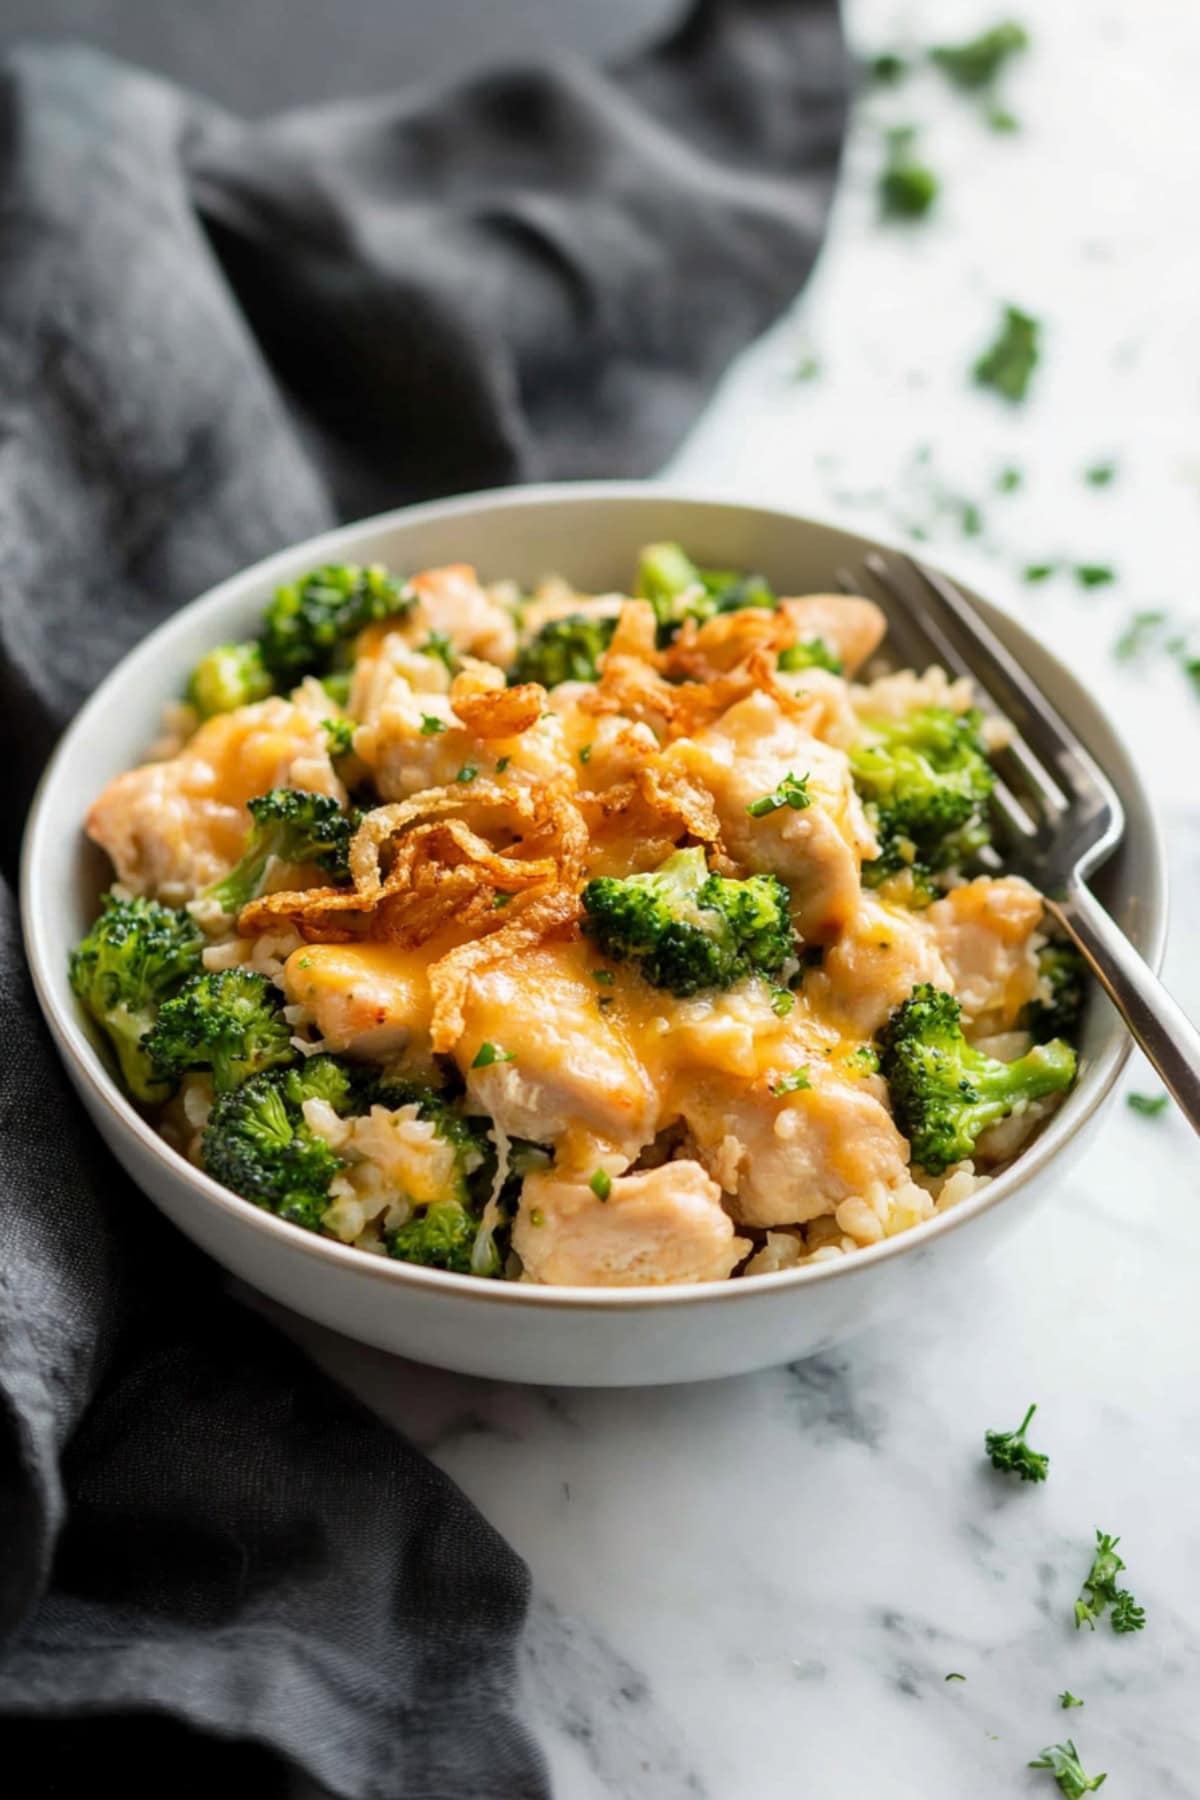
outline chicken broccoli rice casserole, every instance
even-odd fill
[[[254,640],[215,647],[196,667],[147,762],[112,779],[91,806],[85,829],[111,860],[116,878],[70,964],[73,990],[112,1048],[124,1088],[176,1150],[236,1193],[293,1224],[373,1254],[489,1279],[609,1286],[723,1281],[849,1256],[950,1209],[1014,1157],[1073,1082],[1083,983],[1073,952],[1048,934],[1041,895],[1004,868],[989,835],[990,760],[1007,731],[941,670],[889,670],[881,657],[886,619],[871,600],[823,594],[781,599],[761,577],[697,567],[678,544],[643,549],[626,594],[581,594],[556,577],[529,593],[456,564],[401,578],[378,566],[327,565],[274,593]]]

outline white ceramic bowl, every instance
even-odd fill
[[[784,513],[678,495],[650,484],[586,484],[504,491],[403,510],[329,533],[260,563],[192,603],[148,637],[106,680],[71,725],[46,772],[27,828],[23,873],[23,926],[39,998],[74,1084],[105,1139],[129,1173],[175,1223],[228,1269],[284,1304],[355,1338],[411,1358],[479,1375],[550,1384],[635,1385],[703,1379],[808,1356],[866,1324],[930,1303],[939,1282],[953,1281],[998,1243],[1037,1200],[1046,1198],[1095,1125],[1130,1047],[1120,1021],[1099,996],[1089,1010],[1077,1085],[1041,1135],[1013,1167],[952,1213],[842,1261],[744,1281],[654,1289],[541,1288],[479,1281],[370,1256],[290,1226],[219,1186],[172,1151],[123,1097],[75,1004],[67,979],[67,953],[89,925],[109,873],[80,830],[86,808],[103,783],[144,756],[164,701],[178,692],[198,655],[217,642],[253,634],[262,604],[277,585],[328,559],[380,560],[403,572],[453,560],[473,561],[486,579],[512,575],[527,583],[558,570],[588,590],[627,584],[639,545],[666,538],[682,540],[702,564],[760,569],[783,593],[829,590],[835,569],[879,547],[862,538]],[[1056,701],[1116,784],[1127,809],[1128,837],[1097,883],[1103,898],[1153,965],[1160,961],[1166,916],[1164,858],[1147,795],[1114,729],[1071,675],[1007,616],[984,606],[992,626]]]

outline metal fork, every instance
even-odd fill
[[[904,656],[940,662],[954,676],[967,676],[987,694],[1014,728],[1011,743],[992,757],[998,775],[993,797],[994,822],[1006,869],[1025,876],[1045,894],[1048,911],[1074,941],[1192,1127],[1200,1132],[1200,1035],[1087,886],[1087,880],[1116,848],[1126,828],[1123,808],[1115,788],[1063,718],[966,599],[944,576],[910,558],[865,557],[865,572],[889,602],[890,632]],[[869,592],[856,571],[841,569],[836,579],[844,592]]]

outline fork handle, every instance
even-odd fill
[[[1068,884],[1064,905],[1047,899],[1047,908],[1074,940],[1138,1043],[1192,1127],[1200,1133],[1200,1035],[1110,915],[1078,877]]]

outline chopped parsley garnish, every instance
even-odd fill
[[[326,719],[321,722],[326,735],[328,752],[332,760],[352,754],[355,724],[350,719]]]
[[[496,773],[503,773],[508,767],[510,763],[510,757],[506,755],[497,760],[496,769]]]
[[[538,1228],[544,1226],[545,1220],[543,1209],[537,1207],[530,1208],[529,1219],[530,1223],[533,1227]]]
[[[964,90],[975,91],[989,87],[997,78],[1004,65],[1014,56],[1028,47],[1029,37],[1023,26],[1016,21],[1007,20],[958,45],[942,45],[932,48],[929,53],[931,61],[957,86]]]
[[[448,670],[453,671],[456,658],[452,641],[446,633],[434,630],[420,647],[424,654],[442,661]]]
[[[771,1086],[772,1095],[779,1096],[798,1091],[810,1089],[811,1085],[807,1067],[802,1065],[789,1074],[779,1077]]]
[[[1053,562],[1027,564],[1022,573],[1024,582],[1032,584],[1039,583],[1048,579],[1057,572],[1058,564]]]
[[[1098,1790],[1106,1778],[1104,1772],[1092,1779],[1087,1776],[1081,1765],[1075,1745],[1070,1739],[1065,1744],[1049,1746],[1043,1750],[1038,1758],[1030,1762],[1029,1767],[1035,1769],[1045,1769],[1053,1773],[1061,1792],[1071,1800],[1080,1800],[1083,1795]]]
[[[515,894],[511,892],[500,891],[495,894],[493,901],[493,906],[496,910],[507,906],[515,898]]]
[[[592,753],[592,745],[589,744],[582,747],[578,753],[578,759],[581,764],[586,765],[590,760]]]
[[[1120,1540],[1097,1530],[1095,1556],[1079,1597],[1074,1604],[1074,1616],[1077,1629],[1086,1623],[1093,1629],[1108,1607],[1112,1607],[1111,1625],[1119,1635],[1142,1630],[1145,1624],[1145,1613],[1129,1591],[1118,1586],[1117,1578],[1126,1568],[1115,1549]]]
[[[765,817],[785,807],[795,810],[804,810],[813,803],[807,787],[809,775],[798,777],[790,772],[783,777],[774,791],[750,803],[747,807],[748,815],[757,818]]]
[[[976,384],[992,389],[1011,403],[1020,403],[1025,399],[1032,375],[1039,358],[1039,323],[1036,318],[1009,304],[1005,308],[1001,326],[993,342],[974,364],[972,372]]]
[[[1154,1095],[1145,1095],[1138,1092],[1132,1092],[1127,1095],[1127,1105],[1129,1109],[1143,1116],[1152,1117],[1159,1115],[1165,1111],[1169,1105],[1169,1096],[1165,1093]]]
[[[886,218],[911,219],[923,217],[931,208],[938,195],[940,184],[934,171],[916,158],[913,152],[916,136],[916,128],[909,126],[891,129],[887,134],[888,157],[879,179],[880,210]]]
[[[1124,661],[1133,660],[1145,650],[1161,626],[1165,624],[1167,616],[1163,609],[1154,609],[1135,613],[1115,643],[1114,652],[1118,659]]]
[[[793,1011],[795,1003],[795,995],[784,987],[775,987],[771,996],[770,1003],[773,1013],[780,1018],[786,1017]]]
[[[1069,1690],[1064,1690],[1058,1697],[1061,1709],[1065,1710],[1084,1706],[1085,1702],[1072,1694]]]
[[[598,1168],[593,1173],[588,1184],[591,1190],[601,1202],[607,1201],[611,1192],[612,1184],[612,1178],[604,1169]]]
[[[1075,566],[1074,572],[1077,583],[1086,589],[1091,589],[1099,586],[1112,584],[1116,579],[1116,573],[1111,566],[1103,564],[1080,564]]]
[[[1025,1434],[1037,1409],[1035,1404],[1031,1404],[1017,1430],[1005,1433],[985,1432],[985,1450],[994,1468],[1003,1472],[1017,1473],[1023,1481],[1044,1481],[1047,1477],[1049,1456],[1035,1451],[1025,1441]]]
[[[458,784],[468,784],[474,781],[479,773],[478,766],[467,764],[458,769],[455,779]]]
[[[1087,484],[1096,487],[1108,486],[1116,478],[1117,470],[1116,462],[1106,461],[1091,465],[1084,470],[1084,479]]]
[[[472,1069],[481,1069],[497,1064],[513,1062],[517,1059],[515,1053],[506,1052],[488,1040],[481,1044],[471,1064]]]
[[[442,733],[448,728],[446,722],[434,715],[422,714],[420,729],[421,735],[430,736]]]
[[[613,972],[607,969],[600,968],[592,971],[592,977],[598,984],[605,985],[613,985],[615,978]]]

